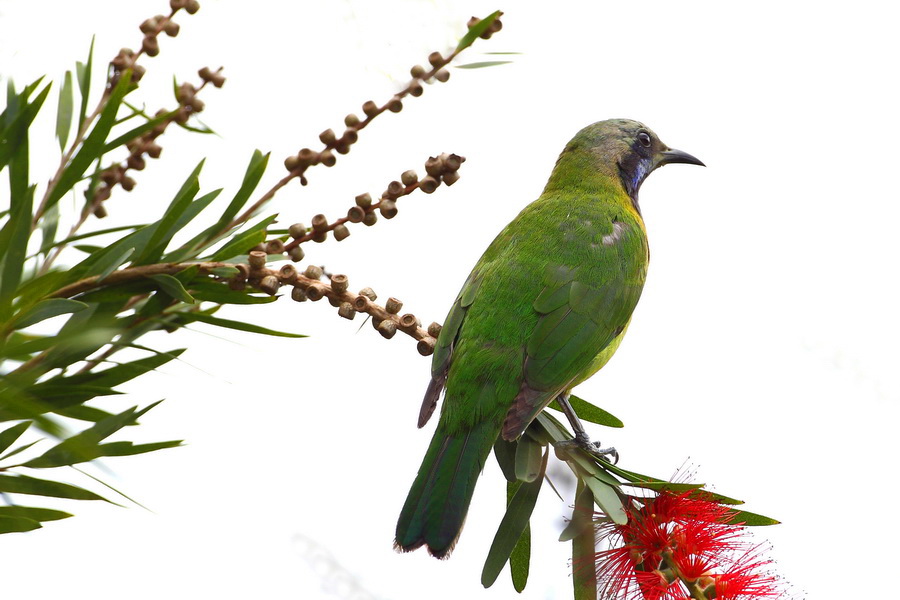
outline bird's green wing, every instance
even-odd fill
[[[481,279],[479,271],[475,269],[468,277],[454,303],[447,317],[436,342],[432,362],[432,377],[427,388],[420,410],[418,425],[419,429],[425,425],[435,410],[440,394],[445,384],[452,355],[460,329],[465,318],[468,308],[474,301]]]
[[[595,243],[590,247],[591,261],[570,262],[578,267],[555,263],[547,265],[542,280],[542,289],[533,302],[533,308],[540,316],[537,324],[527,341],[521,389],[507,415],[503,428],[503,437],[508,440],[517,438],[541,409],[558,394],[588,375],[595,358],[619,336],[627,325],[641,293],[646,265],[646,249],[641,229],[634,226],[625,228],[611,243]]]

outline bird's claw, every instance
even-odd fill
[[[600,442],[592,442],[586,434],[579,432],[570,440],[557,442],[555,446],[557,450],[564,452],[574,449],[580,449],[593,456],[599,459],[604,460],[613,464],[617,464],[619,457],[618,451],[614,447],[602,448]]]

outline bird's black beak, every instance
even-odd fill
[[[676,163],[692,164],[701,166],[705,166],[705,164],[694,156],[683,151],[675,149],[666,149],[657,154],[654,168],[667,164]]]

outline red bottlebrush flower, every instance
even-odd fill
[[[628,508],[629,518],[627,525],[618,525],[604,518],[596,522],[598,540],[608,547],[596,553],[597,580],[603,597],[627,600],[749,600],[781,597],[775,577],[763,569],[772,561],[761,556],[761,547],[746,541],[744,525],[731,523],[735,513],[732,509],[695,494],[662,492],[653,498],[635,499]]]

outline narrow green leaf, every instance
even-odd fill
[[[530,523],[526,523],[526,526],[523,532],[510,555],[510,570],[514,589],[520,593],[525,589],[529,573],[531,548],[531,542]]]
[[[608,412],[586,401],[579,397],[572,395],[569,399],[570,404],[578,417],[582,420],[609,427],[620,428],[624,427],[624,423],[619,419]],[[547,406],[557,411],[562,412],[562,408],[555,399]]]
[[[192,296],[197,300],[213,302],[221,304],[238,304],[242,305],[253,304],[263,304],[273,302],[277,300],[277,296],[259,295],[254,295],[246,291],[240,291],[232,290],[226,284],[217,286],[221,289],[217,290],[211,288],[199,289],[192,289]]]
[[[89,276],[94,274],[98,275],[98,282],[102,281],[114,271],[127,262],[135,251],[134,247],[119,248],[117,252],[108,253],[101,257],[93,267]]]
[[[22,517],[42,522],[59,520],[71,517],[73,515],[63,511],[51,509],[14,505],[9,506],[0,506],[0,516],[9,517]]]
[[[41,242],[41,246],[52,246],[57,232],[60,213],[58,203],[46,210],[40,220]]]
[[[542,461],[541,457],[542,449],[541,445],[526,436],[522,436],[518,441],[515,458],[515,471],[516,479],[527,482],[532,482],[540,475]]]
[[[503,473],[508,482],[514,482],[517,480],[515,471],[517,443],[504,440],[499,436],[494,445],[494,454]]]
[[[479,61],[481,62],[465,63],[467,64],[456,65],[456,68],[463,69],[474,69],[497,66],[500,65],[509,64],[513,61]]]
[[[200,189],[198,177],[205,160],[201,160],[188,177],[183,184],[161,218],[158,222],[153,234],[147,243],[144,249],[134,261],[137,265],[156,262],[161,256],[172,237],[178,230],[179,219],[186,210]]]
[[[503,14],[501,11],[495,11],[471,27],[459,42],[456,51],[458,52],[468,47],[483,33],[488,30],[495,20]]]
[[[146,226],[145,224],[140,224],[136,225],[130,225],[120,226],[79,234],[62,240],[56,241],[50,244],[43,244],[38,253],[44,253],[53,248],[63,245],[70,244],[73,242],[101,235],[122,231],[139,229]]]
[[[587,472],[575,463],[571,461],[567,461],[569,465],[583,483],[589,487],[597,505],[615,524],[625,524],[629,520],[623,504],[616,487],[608,484]]]
[[[220,188],[201,197],[193,201],[185,211],[176,226],[177,230],[179,230],[189,223],[221,193],[222,189]],[[188,243],[167,254],[162,257],[162,262],[183,262],[187,260],[195,259],[199,254],[205,248],[202,244],[196,245]]]
[[[5,460],[22,452],[30,448],[43,440],[39,439],[26,444],[20,446],[10,451],[1,457],[0,456],[0,460]]]
[[[218,267],[211,269],[209,269],[209,273],[218,277],[229,278],[239,273],[238,269],[234,267]]]
[[[78,374],[67,377],[56,377],[45,383],[55,382],[61,385],[78,385],[87,384],[112,388],[146,373],[156,369],[181,355],[186,350],[180,349],[162,353],[115,366],[100,372],[91,372]]]
[[[7,516],[0,514],[0,534],[31,531],[42,527],[39,521],[23,517]]]
[[[26,141],[29,128],[39,111],[50,90],[49,83],[31,103],[27,103],[27,98],[40,79],[18,95],[14,95],[14,90],[10,88],[11,95],[9,95],[5,121],[5,129],[0,129],[0,169],[2,169],[21,148]]]
[[[0,234],[0,254],[3,258],[2,271],[0,271],[0,322],[4,322],[10,317],[12,310],[12,303],[21,279],[29,236],[30,237],[34,187],[21,197],[12,199],[12,214]]]
[[[189,304],[194,304],[196,301],[187,291],[179,280],[172,276],[167,274],[158,274],[156,275],[151,275],[150,279],[157,283],[163,291],[173,298]]]
[[[56,128],[56,135],[59,141],[60,151],[64,151],[72,125],[72,121],[74,109],[72,71],[66,71],[62,86],[60,87],[58,106]]]
[[[540,476],[533,481],[520,484],[508,506],[507,510],[498,528],[485,562],[481,578],[482,585],[487,588],[493,584],[525,530],[536,503],[537,497],[543,482],[543,475],[545,471],[549,454],[549,450],[543,455]]]
[[[91,80],[93,59],[95,37],[93,35],[86,63],[76,63],[76,72],[81,98],[81,103],[79,115],[79,130],[80,130],[87,115],[87,108]]]
[[[49,318],[64,314],[74,313],[88,308],[88,305],[82,302],[63,298],[51,298],[38,303],[26,312],[17,318],[13,325],[14,328],[21,329],[35,324]]]
[[[30,420],[16,424],[0,433],[0,455],[8,448],[28,429],[31,424]]]
[[[301,334],[297,334],[279,331],[248,323],[215,317],[205,313],[197,312],[186,312],[178,314],[176,320],[186,323],[198,321],[203,323],[236,330],[273,336],[293,338],[303,338],[308,336]]]
[[[130,78],[130,73],[126,71],[108,97],[106,104],[90,132],[84,140],[80,148],[63,172],[55,186],[51,189],[47,199],[47,206],[55,204],[81,179],[88,166],[102,154],[104,144],[115,121],[116,115],[126,94],[132,90]],[[82,95],[83,108],[86,96]]]
[[[780,524],[781,522],[777,520],[761,515],[747,511],[735,511],[734,515],[726,522],[736,524],[742,524],[746,526],[767,526]]]
[[[221,248],[214,253],[209,260],[213,262],[224,261],[237,255],[246,254],[248,250],[265,240],[266,234],[266,227],[276,219],[278,215],[273,215],[264,219],[251,227],[247,230],[235,236]]]
[[[135,444],[129,441],[114,442],[100,445],[99,448],[101,452],[100,456],[110,457],[136,455],[155,451],[163,449],[167,449],[179,447],[183,445],[183,440],[173,440],[169,441],[140,444]]]
[[[577,484],[576,495],[571,524],[572,530],[572,575],[575,600],[597,600],[596,550],[594,529],[590,518],[593,513],[593,498],[590,490],[580,479]]]
[[[88,490],[72,485],[59,482],[29,477],[24,475],[0,475],[0,492],[15,493],[82,500],[106,500],[102,497]]]

